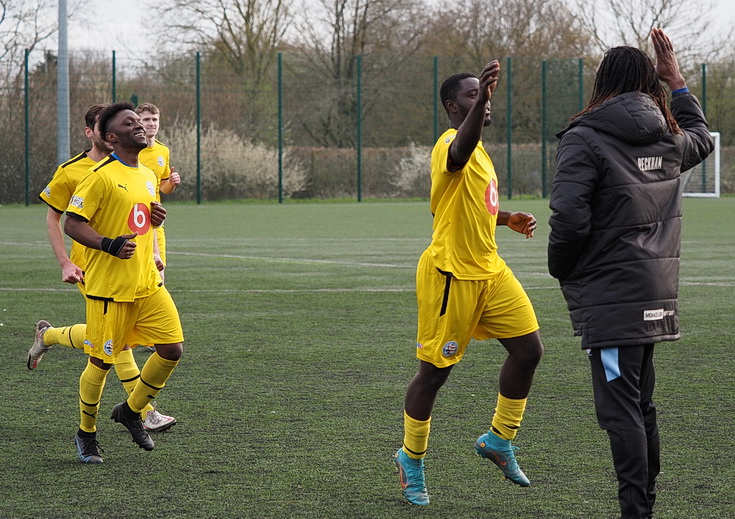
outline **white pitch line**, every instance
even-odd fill
[[[378,267],[393,268],[410,268],[415,269],[416,264],[406,265],[391,264],[385,263],[357,262],[320,259],[296,258],[282,258],[242,255],[211,253],[181,252],[167,252],[167,254],[176,256],[176,255],[201,257],[222,258],[249,260],[270,262],[275,263],[296,263],[319,264],[328,264],[350,266]]]
[[[368,293],[373,292],[377,293],[386,292],[415,292],[415,287],[397,288],[373,288],[369,287],[361,288],[335,288],[331,289],[327,288],[311,289],[233,289],[229,288],[223,289],[169,289],[173,293],[356,293],[363,292]],[[78,292],[77,288],[20,288],[0,287],[0,292],[54,292],[58,293],[71,292]]]
[[[397,287],[376,288],[372,287],[340,288],[297,289],[233,289],[229,288],[217,289],[170,289],[170,293],[279,293],[394,293],[415,292],[415,286],[401,288]],[[49,293],[78,292],[77,288],[20,288],[0,287],[0,292],[22,292]],[[544,290],[557,289],[557,287],[525,286],[524,290]]]
[[[678,284],[688,286],[702,286],[725,287],[730,287],[735,286],[735,282],[730,281],[716,282],[709,282],[689,281],[683,280]]]
[[[229,288],[217,289],[179,289],[173,288],[169,290],[174,294],[181,293],[251,293],[255,294],[264,293],[280,293],[284,294],[297,293],[398,293],[415,292],[415,287],[388,287],[384,288],[366,287],[347,288],[289,289],[233,289]],[[37,288],[11,287],[0,287],[0,292],[19,293],[23,292],[32,293],[78,293],[77,289],[73,287],[65,288],[51,288],[47,287]],[[695,286],[729,287],[735,286],[735,282],[692,282],[682,281],[680,285]],[[525,291],[558,290],[558,286],[524,286]]]

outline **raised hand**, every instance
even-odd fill
[[[479,77],[480,87],[480,91],[487,94],[487,99],[491,98],[494,91],[498,84],[498,78],[500,70],[500,65],[498,60],[494,60],[485,65],[485,66]]]
[[[676,90],[686,86],[685,81],[680,71],[677,59],[670,39],[661,28],[654,28],[651,33],[651,37],[656,55],[656,71],[661,81],[665,82],[671,90]]]

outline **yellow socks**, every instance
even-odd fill
[[[125,390],[127,395],[130,395],[137,383],[140,377],[140,371],[134,357],[132,348],[120,352],[115,360],[115,367],[116,373],[122,384]],[[146,412],[153,410],[153,406],[149,403],[141,410],[141,420],[145,419]]]
[[[96,423],[100,402],[108,371],[100,368],[94,365],[88,360],[87,366],[80,377],[79,386],[80,410],[80,429],[85,432],[92,433],[96,432]]]
[[[411,458],[416,459],[420,459],[425,456],[428,446],[428,442],[430,431],[430,426],[431,418],[425,421],[416,420],[410,417],[404,410],[404,432],[403,451]]]
[[[518,399],[520,400],[509,399],[498,393],[496,410],[492,420],[492,431],[505,440],[510,440],[514,439],[522,421],[527,401],[527,399]]]
[[[54,327],[48,328],[43,335],[43,341],[46,346],[56,344],[75,349],[84,349],[84,340],[86,332],[86,324],[76,324],[69,326],[56,328]]]
[[[130,408],[134,411],[140,413],[156,396],[165,385],[166,382],[179,362],[178,360],[174,361],[162,358],[156,351],[149,358],[143,367],[138,382],[127,400]]]

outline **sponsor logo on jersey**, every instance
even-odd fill
[[[454,341],[449,341],[444,345],[442,349],[442,353],[443,357],[449,357],[454,356],[457,352],[458,348],[458,344]]]
[[[491,215],[497,215],[499,208],[499,198],[498,187],[496,179],[492,178],[486,189],[485,196],[485,200],[486,206],[488,210]]]
[[[131,231],[136,233],[141,236],[146,234],[150,228],[150,211],[147,205],[143,203],[137,203],[131,210],[128,217],[128,227]]]
[[[107,340],[104,345],[103,350],[106,355],[111,356],[113,351],[113,344],[112,340]]]
[[[127,187],[126,185],[118,184],[118,188],[119,187],[123,189],[127,192],[128,190],[127,191]]]
[[[74,195],[73,195],[70,200],[69,205],[73,207],[75,207],[79,209],[83,209],[83,203],[84,199],[81,197]]]
[[[637,159],[639,169],[642,171],[659,170],[662,168],[662,164],[663,156],[657,156],[655,157],[641,157]]]

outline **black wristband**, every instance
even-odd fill
[[[129,240],[126,238],[121,237],[123,236],[119,236],[114,239],[112,239],[105,237],[102,238],[101,246],[101,250],[110,254],[113,256],[117,257],[119,253],[125,244]]]

